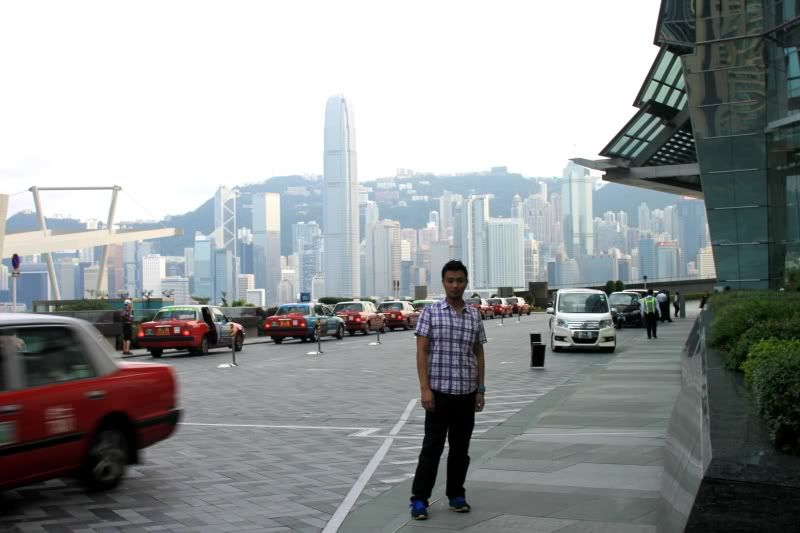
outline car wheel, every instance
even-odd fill
[[[555,346],[554,341],[554,334],[551,334],[551,351],[554,352],[559,352],[561,351],[561,347]]]
[[[204,335],[202,338],[200,346],[198,350],[198,353],[202,355],[207,355],[209,351],[209,345],[208,336]]]
[[[280,344],[283,342],[283,338],[280,338],[272,337],[273,342],[276,344]]]
[[[236,335],[235,339],[234,348],[236,352],[242,351],[243,347],[243,335],[240,333]]]
[[[309,341],[311,339],[308,337],[301,337],[300,339],[302,343],[305,343]]]
[[[407,331],[408,330],[411,328],[410,320],[406,320],[404,323],[403,328],[403,330]]]
[[[336,337],[339,340],[343,339],[345,329],[343,325],[341,325],[337,328]]]
[[[123,477],[127,466],[130,446],[126,435],[122,429],[116,426],[106,426],[99,430],[87,453],[83,468],[83,480],[88,487],[93,490],[109,490],[117,486]]]
[[[355,331],[353,330],[349,330],[348,333],[351,337],[352,336],[355,334]]]
[[[161,358],[163,351],[163,349],[159,348],[150,348],[149,351],[152,357],[155,358]]]

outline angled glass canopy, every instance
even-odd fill
[[[685,84],[680,57],[671,52],[664,46],[660,51],[634,103],[635,107],[641,107],[652,100],[678,110],[685,108],[688,98],[686,93]]]

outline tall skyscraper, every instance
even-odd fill
[[[297,254],[298,260],[298,292],[311,292],[313,279],[316,274],[322,271],[322,236],[320,228],[316,222],[301,222],[293,225],[293,251]]]
[[[639,261],[639,274],[642,278],[646,275],[650,280],[655,279],[657,273],[656,268],[655,245],[655,240],[651,238],[641,238],[638,243]]]
[[[156,298],[161,297],[161,280],[166,277],[166,258],[160,255],[154,254],[150,254],[142,257],[142,287],[143,291],[150,291],[151,296]]]
[[[594,179],[590,174],[588,170],[570,161],[563,172],[564,182],[562,187],[563,223],[562,229],[564,236],[565,251],[570,258],[576,258],[582,255],[590,255],[594,253],[593,206],[593,187]]]
[[[638,208],[638,213],[639,229],[643,236],[648,234],[652,232],[650,213],[650,209],[646,203],[642,203]]]
[[[670,241],[666,242],[659,242],[656,246],[656,272],[658,279],[670,279],[677,278],[680,274],[680,253],[677,241]]]
[[[375,296],[390,296],[394,295],[393,283],[400,280],[400,222],[389,220],[381,220],[368,226],[365,255],[366,268],[364,274],[366,282],[366,295]]]
[[[352,108],[341,94],[327,99],[324,136],[323,205],[323,223],[325,254],[325,296],[351,297],[356,296],[360,289],[360,252],[358,187],[356,161],[356,140]]]
[[[544,243],[552,243],[551,206],[541,195],[531,195],[522,203],[522,213],[526,231],[534,240]]]
[[[488,244],[489,202],[492,196],[488,195],[473,196],[463,200],[460,210],[460,218],[456,225],[459,234],[455,235],[454,257],[463,261],[469,272],[469,288],[490,288],[489,282],[488,261]]]
[[[489,279],[486,287],[523,287],[525,283],[525,265],[523,227],[522,219],[489,219],[487,226],[488,250],[487,259]]]
[[[194,261],[193,271],[194,271],[192,296],[212,299],[214,294],[214,246],[213,239],[198,233],[195,238],[193,257]],[[217,303],[212,300],[211,303]]]
[[[280,240],[281,229],[280,194],[274,193],[258,193],[253,195],[252,201],[253,233],[253,262],[256,288],[264,288],[268,306],[281,303],[278,296],[278,287],[281,277],[281,255]]]

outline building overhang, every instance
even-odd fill
[[[703,193],[700,181],[700,171],[698,163],[637,167],[631,167],[621,166],[619,161],[612,159],[591,160],[580,158],[572,158],[573,162],[584,167],[604,172],[603,180],[611,183],[615,183],[679,195],[692,197],[698,199],[703,199]]]

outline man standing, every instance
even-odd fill
[[[125,355],[131,355],[130,347],[132,339],[132,327],[134,318],[133,314],[132,303],[130,299],[126,299],[124,302],[124,309],[122,313],[123,350],[122,353]]]
[[[648,289],[646,297],[640,300],[640,312],[642,315],[646,326],[648,339],[653,338],[657,338],[657,322],[660,310],[657,300],[653,295],[653,289]]]
[[[656,296],[656,300],[658,304],[659,309],[659,313],[661,322],[667,321],[672,322],[669,311],[669,295],[667,291],[661,290]]]
[[[446,493],[451,511],[468,512],[472,509],[466,502],[464,484],[470,460],[468,451],[474,424],[475,414],[484,408],[484,353],[483,348],[486,338],[479,310],[465,304],[463,297],[468,278],[467,268],[459,261],[450,261],[442,268],[442,282],[447,298],[423,308],[416,327],[417,368],[421,391],[421,404],[426,411],[425,422],[425,434],[412,487],[411,516],[418,520],[427,519],[429,502],[436,479],[440,459],[446,438],[449,444]]]

